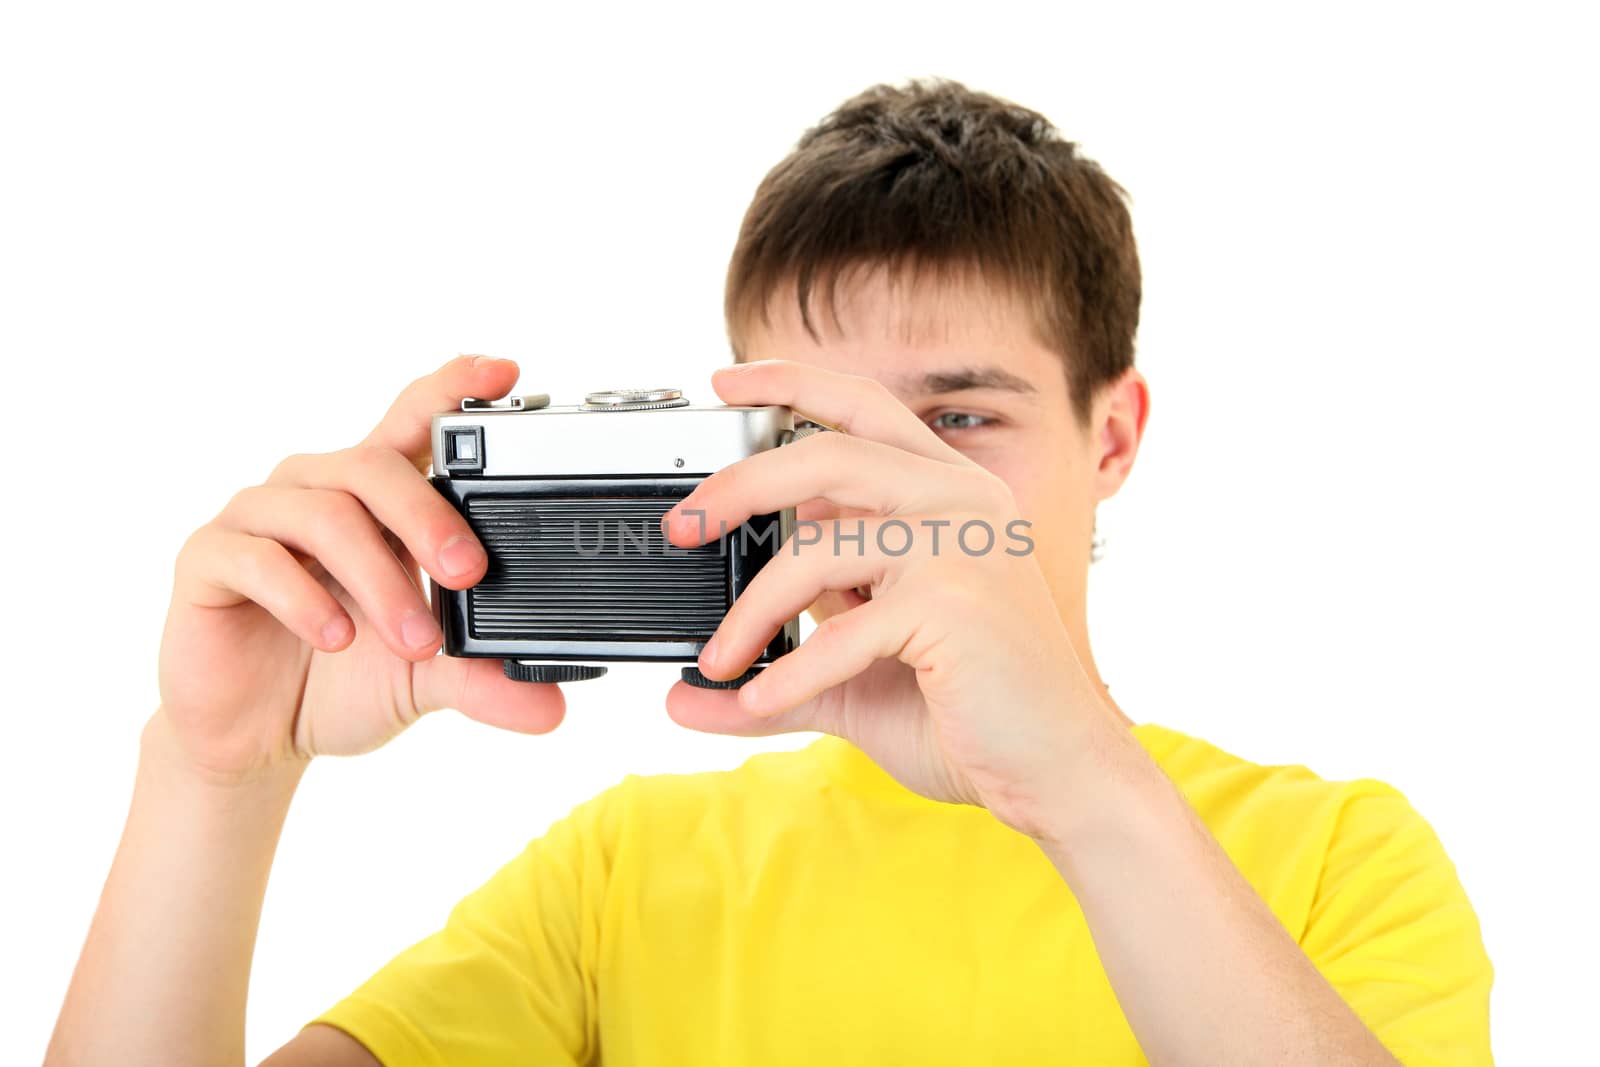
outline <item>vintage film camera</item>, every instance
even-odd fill
[[[532,682],[573,681],[601,676],[607,662],[693,662],[732,604],[793,531],[793,509],[756,517],[720,539],[687,551],[668,545],[659,527],[662,515],[711,473],[749,455],[784,444],[817,428],[803,422],[798,435],[788,407],[693,406],[677,389],[594,391],[578,406],[551,406],[547,395],[515,396],[501,401],[463,400],[461,410],[432,417],[432,483],[464,516],[488,552],[488,573],[473,588],[453,591],[430,581],[432,609],[442,628],[444,655],[502,658],[507,677]],[[708,688],[734,688],[799,643],[798,622],[790,619],[746,674],[729,682],[707,680],[693,665],[681,669],[686,682]]]

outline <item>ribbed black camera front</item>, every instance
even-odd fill
[[[682,494],[671,497],[537,496],[476,496],[465,499],[465,514],[491,558],[485,578],[467,592],[468,629],[479,640],[702,641],[716,629],[730,604],[729,559],[716,542],[687,551],[668,546],[659,528],[662,515]]]

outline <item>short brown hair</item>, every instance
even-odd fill
[[[804,327],[817,339],[809,302],[818,286],[831,310],[840,276],[856,268],[882,265],[897,271],[977,269],[979,276],[1008,288],[1034,309],[1039,339],[1063,356],[1070,395],[1079,418],[1086,418],[1093,393],[1132,366],[1141,292],[1139,263],[1123,189],[1036,112],[947,79],[876,85],[853,97],[803,135],[793,151],[766,175],[745,214],[726,279],[725,314],[736,358],[742,358],[741,332],[756,317],[769,324],[768,304],[780,287],[795,285]]]

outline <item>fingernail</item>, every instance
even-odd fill
[[[738,699],[748,708],[759,705],[764,686],[760,686],[757,679],[753,679],[744,683],[738,690]]]
[[[474,369],[480,369],[506,362],[505,360],[485,355],[472,356],[471,364]]]
[[[720,374],[733,374],[747,371],[754,368],[755,364],[747,363],[736,363],[718,368],[715,373]]]
[[[430,614],[420,610],[413,610],[402,619],[400,629],[402,639],[407,646],[414,649],[419,649],[429,646],[439,637],[438,627]]]
[[[341,615],[329,620],[322,628],[321,635],[323,641],[327,646],[334,647],[341,645],[349,634],[349,624],[346,618]]]
[[[465,535],[458,535],[448,540],[440,550],[439,559],[441,569],[447,577],[459,577],[471,572],[485,561],[485,553],[475,540]]]
[[[713,666],[716,655],[717,641],[714,635],[703,647],[700,653],[699,658],[700,663],[706,666]]]

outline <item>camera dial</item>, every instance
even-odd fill
[[[672,388],[655,389],[620,389],[591,392],[586,395],[584,405],[585,410],[606,411],[641,410],[687,406],[689,402],[682,394],[681,390]]]

